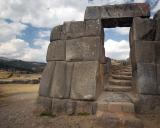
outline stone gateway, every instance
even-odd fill
[[[50,45],[49,45],[46,59],[47,63],[45,70],[43,72],[40,84],[38,102],[38,106],[41,112],[48,112],[54,115],[66,114],[70,115],[87,114],[95,114],[99,119],[105,115],[107,124],[108,121],[108,126],[115,128],[123,127],[128,128],[143,128],[143,125],[139,119],[135,117],[134,113],[146,113],[151,112],[160,113],[160,11],[157,12],[153,19],[150,18],[150,8],[148,4],[142,3],[135,3],[133,4],[111,5],[87,7],[85,12],[84,21],[79,21],[63,22],[65,24],[54,27],[50,36]],[[105,57],[104,42],[104,32],[103,28],[112,28],[115,27],[130,27],[129,41],[130,45],[130,54],[131,66],[129,63],[115,62],[111,62],[111,59]],[[112,118],[119,120],[117,125],[114,126],[109,120],[112,112]],[[135,95],[131,95],[133,91]]]

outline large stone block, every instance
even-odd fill
[[[53,98],[52,103],[52,115],[66,114],[67,109],[66,105],[67,107],[67,104],[68,100],[66,99],[59,99]]]
[[[139,93],[144,94],[157,94],[158,90],[157,92],[158,87],[157,89],[156,74],[156,65],[154,64],[142,63],[138,63],[137,66],[137,86]]]
[[[160,95],[141,95],[140,94],[139,99],[135,104],[135,108],[137,113],[145,113],[143,114],[147,113],[151,113],[153,114],[153,113],[157,114],[160,113]]]
[[[53,76],[52,75],[52,80],[50,93],[50,97],[59,98],[69,98],[67,97],[69,92],[66,92],[71,90],[69,89],[67,89],[66,82],[66,62],[62,61],[56,61],[56,64]]]
[[[69,40],[66,41],[66,60],[69,61],[82,61],[93,60],[91,61],[95,60],[98,60],[100,55],[99,52],[100,54],[100,38],[98,37],[85,37],[81,38]]]
[[[156,63],[159,64],[160,64],[160,41],[157,41],[156,44],[155,52],[156,58]]]
[[[72,39],[82,37],[90,36],[94,36],[101,35],[102,31],[101,26],[101,21],[99,20],[90,20],[86,21],[77,21],[65,22],[64,25],[63,33],[65,33],[66,37],[64,38],[68,39]]]
[[[151,19],[137,17],[133,19],[133,27],[132,25],[133,29],[133,40],[140,40],[153,41],[155,37],[155,21]]]
[[[101,19],[101,7],[95,6],[91,6],[93,7],[87,7],[85,11],[85,15],[84,19],[86,20],[90,20],[93,19],[91,20],[96,19]]]
[[[72,78],[71,87],[71,99],[89,100],[94,100],[96,99],[98,94],[97,92],[99,92],[100,88],[101,85],[98,85],[98,80],[97,82],[99,71],[99,63],[96,61],[89,61],[85,62],[75,62],[74,67]]]
[[[155,63],[156,55],[155,56],[156,42],[154,41],[136,41],[135,44],[135,53],[134,53],[136,58],[136,62],[139,63]]]
[[[158,94],[160,94],[160,64],[157,64],[157,68],[156,66],[157,72],[156,70],[157,78],[157,82],[158,90]]]
[[[37,100],[37,106],[35,111],[39,113],[46,113],[50,114],[51,113],[52,103],[52,98],[45,97],[41,96],[39,96]]]
[[[40,81],[39,95],[42,96],[49,96],[51,85],[52,81],[52,77],[54,72],[56,62],[54,61],[50,61],[52,62],[48,62],[42,74],[42,77]]]
[[[59,60],[65,60],[66,58],[66,45],[64,40],[56,40],[58,41],[54,41],[49,44],[47,54],[46,60],[48,61]]]
[[[50,37],[50,42],[57,40],[59,40],[64,39],[63,26],[64,25],[59,25],[55,27],[54,27],[51,32]]]
[[[155,39],[156,41],[160,41],[160,10],[155,14],[154,18],[156,25],[156,30]]]
[[[96,112],[97,104],[95,102],[83,101],[77,101],[76,104],[75,114],[78,115],[84,115],[95,114]]]
[[[98,18],[97,20],[86,20],[85,23],[85,36],[95,36],[102,35],[103,34],[103,30],[101,26],[101,22]]]
[[[95,6],[87,7],[86,12],[85,10],[85,15],[84,19],[86,20],[97,19],[102,19],[102,22],[107,21],[108,26],[106,27],[110,27],[121,26],[121,27],[130,26],[132,23],[132,18],[135,17],[148,17],[150,16],[150,12],[149,5],[147,4],[141,3],[137,3],[139,4],[133,3],[135,4],[131,4],[113,5],[99,6]]]

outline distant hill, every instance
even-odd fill
[[[35,62],[30,62],[14,59],[10,59],[2,57],[0,57],[0,69],[3,70],[18,71],[22,71],[34,73],[42,72],[46,64],[47,63]]]

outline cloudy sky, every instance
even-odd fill
[[[49,37],[51,29],[55,26],[61,24],[65,21],[69,21],[73,20],[76,21],[83,20],[84,16],[85,8],[88,6],[100,5],[109,4],[120,4],[128,2],[144,2],[147,0],[88,0],[30,0],[0,0],[0,56],[15,59],[19,59],[29,61],[34,61],[45,62],[45,58],[47,49],[49,42]],[[106,36],[105,43],[106,52],[106,56],[110,56],[119,59],[123,58],[127,58],[129,54],[129,47],[128,38],[129,28],[116,28],[114,29],[105,29]],[[154,7],[153,13],[157,11],[160,6],[160,2],[158,2],[157,6]],[[152,4],[155,0],[148,0]]]

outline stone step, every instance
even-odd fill
[[[103,89],[106,91],[120,92],[126,92],[131,91],[132,88],[129,86],[118,86],[114,85],[110,85],[108,86],[107,86]]]
[[[131,81],[129,80],[121,80],[113,79],[109,79],[109,84],[112,85],[126,86],[131,86]]]
[[[112,75],[112,78],[116,79],[127,80],[131,80],[132,78],[132,76],[124,75]]]
[[[97,118],[98,122],[96,123],[101,124],[99,125],[103,128],[144,128],[144,126],[141,120],[134,116],[135,115],[120,114],[110,113],[106,113],[102,115],[98,115],[97,113]]]

